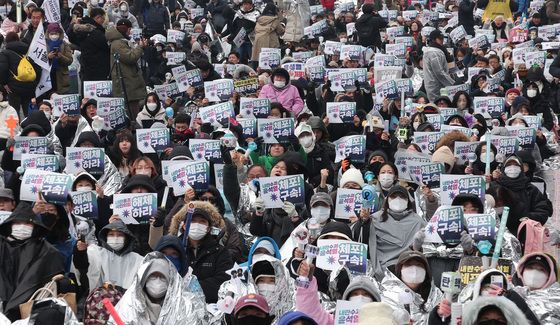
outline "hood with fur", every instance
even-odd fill
[[[505,317],[508,325],[524,325],[529,324],[529,322],[521,310],[510,300],[504,297],[479,297],[468,303],[464,307],[462,317],[462,325],[472,325],[477,324],[477,320],[481,311],[486,307],[493,306],[501,310]]]
[[[212,203],[204,201],[191,201],[190,203],[194,204],[194,209],[202,209],[206,211],[211,216],[212,220],[212,226],[220,229],[225,231],[225,222],[223,218],[220,214],[218,210]],[[188,208],[188,204],[186,204],[174,215],[171,221],[169,232],[172,235],[177,235],[180,227],[181,223],[185,220]]]
[[[522,280],[522,275],[526,266],[526,262],[536,256],[542,257],[547,263],[550,269],[549,277],[543,288],[548,288],[557,281],[556,272],[557,272],[557,268],[556,264],[552,258],[548,255],[544,253],[538,252],[534,252],[536,253],[531,253],[524,256],[519,262],[517,272],[517,277]]]
[[[489,269],[484,271],[478,276],[478,277],[475,282],[473,288],[472,296],[473,300],[477,299],[481,297],[480,292],[483,283],[489,283],[492,275],[501,275],[503,278],[503,282],[505,286],[504,289],[507,290],[507,279],[506,275],[502,272],[496,269]]]

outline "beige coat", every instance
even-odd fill
[[[259,54],[262,48],[280,48],[279,36],[284,33],[284,28],[281,24],[280,16],[260,16],[257,20],[255,28],[255,39],[252,50],[252,61],[259,61]]]

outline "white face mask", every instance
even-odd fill
[[[507,177],[514,179],[518,177],[519,176],[521,172],[521,168],[520,167],[515,165],[513,165],[505,167],[504,172],[505,173]]]
[[[405,199],[398,197],[397,198],[391,199],[389,199],[389,204],[388,202],[389,208],[389,209],[395,212],[400,212],[405,211],[408,205],[408,201]]]
[[[388,189],[393,185],[394,179],[394,175],[392,174],[386,173],[384,174],[380,174],[379,176],[379,180],[380,184],[383,189]]]
[[[426,270],[419,266],[413,265],[411,266],[406,266],[402,268],[401,273],[402,281],[406,283],[407,284],[419,284],[423,282],[424,282],[426,274]]]
[[[342,43],[346,43],[347,42],[347,38],[340,38],[340,42]]]
[[[25,240],[30,238],[32,234],[33,230],[33,226],[32,225],[22,224],[12,224],[11,230],[12,228],[11,236],[16,239],[19,240]]]
[[[311,136],[306,136],[299,138],[299,140],[300,143],[303,147],[308,148],[312,146],[313,144],[313,137]]]
[[[146,282],[145,288],[150,297],[158,299],[164,297],[166,293],[168,285],[167,281],[164,278],[160,277],[156,277],[150,276]]]
[[[315,218],[321,224],[327,221],[330,217],[330,208],[321,206],[319,206],[311,208],[311,216]]]
[[[271,297],[274,293],[276,289],[276,285],[274,284],[261,283],[257,285],[259,294],[263,295],[266,298]]]
[[[84,192],[91,191],[94,189],[90,186],[78,186],[80,187],[76,187],[76,191],[79,192]]]
[[[283,81],[274,81],[274,86],[278,88],[282,88],[287,84]]]
[[[120,8],[121,12],[126,13],[128,10],[129,9],[125,6],[121,6]]]
[[[98,0],[90,0],[91,7],[92,6],[97,6],[98,4]]]
[[[150,111],[154,111],[157,107],[157,103],[147,103],[146,105],[148,110]]]
[[[151,171],[147,169],[143,169],[141,170],[137,170],[136,173],[138,175],[145,175],[151,177]]]
[[[51,112],[44,112],[45,115],[50,122],[50,120],[52,115]]]
[[[543,287],[547,281],[548,277],[545,273],[539,270],[533,269],[526,269],[523,273],[523,284],[531,289],[539,289],[543,288]]]
[[[481,159],[480,157],[481,162],[486,163],[486,153],[481,153]],[[489,156],[490,162],[493,162],[495,157],[494,158],[494,153],[492,152],[490,152]]]
[[[355,295],[357,296],[353,296],[348,299],[351,302],[360,302],[366,304],[364,303],[369,303],[373,301],[371,297],[360,295]]]
[[[111,237],[107,237],[107,245],[113,249],[115,251],[120,251],[124,246],[125,242],[125,238],[120,236],[109,236]]]
[[[512,126],[517,127],[524,127],[526,126],[522,123],[513,123]]]
[[[537,90],[535,89],[528,89],[527,91],[527,95],[529,98],[533,98],[537,96]]]
[[[422,123],[419,122],[413,122],[413,126],[414,130],[417,130],[419,125]]]
[[[201,224],[196,223],[192,223],[189,230],[189,238],[193,239],[194,240],[198,240],[202,239],[206,235],[208,230],[208,226]]]
[[[49,34],[49,39],[53,41],[56,41],[61,37],[57,34]]]

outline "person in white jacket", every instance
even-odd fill
[[[7,123],[9,117],[12,116],[15,120],[14,125],[19,125],[19,117],[17,111],[11,106],[10,106],[8,101],[3,98],[4,97],[0,92],[0,120],[3,123],[0,123],[0,151],[4,149],[6,145],[7,140],[10,136],[10,130]],[[16,130],[14,128],[14,134],[11,136],[15,135]]]

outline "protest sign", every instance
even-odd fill
[[[322,55],[318,55],[320,56],[315,56],[310,58],[306,60],[305,65],[306,67],[311,66],[321,66],[325,67],[326,63],[325,57]]]
[[[184,52],[163,52],[165,53],[165,57],[167,60],[167,64],[168,66],[173,65],[181,65],[182,63],[186,58],[186,53]]]
[[[413,136],[413,143],[416,143],[421,149],[423,153],[431,153],[435,150],[435,146],[445,133],[440,131],[441,132],[415,132]]]
[[[464,26],[461,25],[457,27],[450,32],[449,35],[454,43],[456,44],[461,40],[465,38],[466,38],[467,34],[465,29]]]
[[[435,131],[440,131],[442,126],[445,122],[445,121],[442,115],[440,114],[426,114],[426,121],[430,123],[431,123],[434,128]]]
[[[189,139],[189,148],[195,160],[205,160],[213,162],[222,162],[221,152],[220,147],[221,141],[219,140],[193,139]]]
[[[324,83],[325,79],[326,70],[325,70],[324,66],[306,66],[306,72],[310,80],[311,81],[316,82],[321,84]]]
[[[346,32],[348,37],[352,36],[356,30],[354,21],[353,23],[347,23],[346,26]]]
[[[392,66],[382,66],[380,67],[376,67],[374,71],[374,79],[376,84],[384,82],[390,81],[401,78],[402,76],[402,67]],[[377,54],[376,57],[377,59]]]
[[[84,98],[108,97],[112,97],[112,81],[104,80],[99,81],[84,81]]]
[[[469,128],[460,126],[443,124],[442,126],[441,124],[441,131],[445,133],[448,133],[452,131],[458,131],[470,138],[472,136],[473,130]]]
[[[279,66],[281,61],[281,50],[278,48],[262,48],[259,54],[259,67],[263,69],[273,69]]]
[[[128,193],[124,194],[115,194],[113,197],[113,214],[118,215],[125,224],[144,224],[148,223],[150,217],[156,213],[157,209],[157,193]]]
[[[105,154],[103,148],[71,147],[66,147],[66,166],[65,171],[69,174],[77,174],[80,172],[85,171],[94,176],[99,176],[104,174],[105,160]]]
[[[395,42],[395,44],[403,44],[408,48],[414,46],[414,38],[411,36],[399,36],[401,37],[396,37]]]
[[[22,154],[48,154],[48,146],[49,142],[47,137],[35,137],[19,136],[15,136],[14,139],[15,141],[13,153],[13,160],[21,160]]]
[[[184,32],[171,29],[170,29],[168,30],[167,31],[167,42],[174,43],[182,43],[185,37],[185,33]]]
[[[170,133],[168,128],[152,128],[148,129],[136,129],[136,136],[138,149],[143,153],[161,153],[167,148],[171,146]]]
[[[486,134],[486,136],[490,136],[492,144],[496,147],[498,153],[506,156],[506,157],[514,153],[518,150],[519,144],[517,137],[513,136],[501,136]]]
[[[362,190],[357,190],[351,189],[339,188],[337,191],[337,195],[335,205],[335,218],[340,219],[349,219],[350,216],[359,216],[363,203]],[[372,210],[379,205],[378,194],[376,193],[373,198],[374,201],[372,205]]]
[[[393,55],[399,57],[404,57],[407,51],[407,47],[406,44],[400,43],[396,43],[394,44],[386,44],[385,46],[385,50],[386,54],[391,55]]]
[[[66,204],[68,195],[72,186],[72,177],[66,174],[50,172],[36,169],[26,169],[21,181],[20,194],[20,200],[36,202],[40,198],[47,202],[55,204]]]
[[[393,55],[389,55],[381,53],[375,53],[374,59],[374,63],[375,71],[374,69],[374,74],[375,76],[378,68],[387,67],[392,67],[396,68],[395,61],[398,58]],[[401,74],[402,72],[402,67],[401,69]]]
[[[203,82],[202,74],[200,69],[192,69],[194,70],[189,70],[186,72],[186,76],[183,78],[185,78],[188,85],[193,87],[199,89],[203,88],[204,80]],[[176,81],[179,82],[179,80]]]
[[[165,100],[167,98],[175,98],[180,95],[180,93],[179,86],[177,82],[170,82],[172,83],[168,83],[160,85],[154,85],[154,90],[158,96],[161,100]]]
[[[95,191],[77,191],[75,192],[71,192],[72,202],[74,206],[72,213],[77,216],[92,220],[98,219],[98,208],[97,195]]]
[[[246,118],[267,118],[270,114],[270,99],[266,98],[255,98],[241,97],[240,100],[239,116]]]
[[[184,92],[188,89],[189,85],[188,78],[188,74],[185,66],[183,65],[179,65],[181,66],[174,67],[171,69],[173,77],[174,78],[176,82],[177,90],[180,92]]]
[[[21,165],[25,170],[30,169],[37,169],[41,170],[54,172],[58,171],[59,163],[58,156],[54,155],[46,154],[21,154]]]
[[[495,240],[496,230],[496,219],[495,214],[491,213],[486,214],[465,214],[464,217],[467,228],[469,234],[474,240],[476,242],[483,240],[487,240],[491,241]]]
[[[348,60],[359,61],[363,59],[364,48],[360,45],[349,45],[345,44],[341,46],[340,51],[340,60]]]
[[[344,43],[333,41],[326,41],[324,44],[324,53],[328,55],[340,55],[341,48],[343,44]],[[305,64],[307,65],[310,63],[308,62]]]
[[[305,35],[309,38],[314,38],[325,32],[328,28],[328,26],[326,20],[320,20],[307,27],[304,27],[304,35]]]
[[[211,102],[219,102],[228,100],[232,97],[234,89],[234,83],[232,79],[219,79],[212,81],[204,82],[204,90],[206,98]]]
[[[132,28],[130,31],[130,38],[135,41],[137,41],[141,39],[143,30],[140,28]]]
[[[474,153],[475,153],[476,147],[482,142],[466,142],[456,141],[454,147],[454,155],[457,159],[456,164],[462,165],[468,162],[469,154]]]
[[[214,63],[213,66],[214,66],[214,70],[223,78],[224,78],[228,75],[233,76],[238,66],[237,64],[228,64]],[[185,69],[184,70],[186,73],[186,67],[182,66],[179,66]]]
[[[326,111],[327,116],[329,119],[329,123],[337,124],[338,123],[352,123],[353,119],[356,114],[356,102],[327,102]]]
[[[215,185],[218,190],[224,190],[223,175],[224,164],[213,164],[214,172]]]
[[[244,79],[240,79],[234,80],[234,91],[241,95],[245,96],[250,95],[256,94],[257,91],[259,86],[258,78],[256,77],[251,77]]]
[[[0,211],[0,225],[4,223],[6,219],[7,219],[11,216],[11,212],[9,211]]]
[[[334,142],[336,153],[335,164],[347,158],[354,162],[358,163],[362,163],[365,161],[366,141],[366,135],[354,135],[350,136],[345,136]]]
[[[440,178],[440,189],[441,205],[451,205],[454,198],[460,194],[473,194],[478,196],[484,204],[485,200],[485,194],[486,186],[484,176],[466,175],[456,175],[442,174]]]
[[[168,170],[170,183],[167,184],[172,186],[175,195],[183,195],[187,190],[190,187],[197,191],[207,190],[210,178],[209,163],[207,161],[183,161],[183,163],[179,165],[172,164]]]
[[[463,206],[451,206],[441,205],[436,211],[428,223],[425,228],[425,242],[434,243],[456,244],[460,242],[461,233],[463,230]]]
[[[294,133],[294,120],[291,118],[281,118],[277,119],[258,119],[258,136],[263,138],[264,143],[288,143],[290,138]]]
[[[292,57],[295,61],[299,62],[306,63],[306,61],[312,57],[313,57],[313,51],[304,51],[302,52],[294,52],[292,53]]]
[[[264,202],[265,208],[281,208],[286,200],[294,204],[305,204],[305,184],[303,175],[299,174],[298,175],[280,176],[259,178],[261,193]]]
[[[45,36],[44,25],[39,23],[34,33],[27,53],[27,57],[44,70],[50,72],[50,68],[51,64],[48,57],[48,53]]]
[[[331,91],[346,91],[351,88],[355,87],[355,82],[357,79],[354,71],[345,69],[327,69],[327,78],[331,81]]]
[[[70,94],[68,95],[58,95],[54,97],[51,101],[52,105],[52,112],[53,116],[58,117],[62,115],[63,113],[70,116],[79,116],[80,114],[81,103],[79,94]]]
[[[367,245],[365,244],[344,240],[320,239],[318,242],[319,252],[316,261],[316,266],[321,269],[331,271],[335,269],[340,265],[346,265],[352,274],[365,274],[367,267]]]
[[[398,149],[395,155],[395,165],[399,172],[399,178],[407,180],[412,182],[409,172],[408,168],[408,164],[412,162],[423,163],[431,163],[431,156],[427,154],[423,153],[413,152],[403,149]]]
[[[482,258],[477,256],[462,256],[459,266],[459,271],[461,275],[461,284],[465,286],[470,283],[474,283],[482,272],[484,271],[483,265]],[[514,266],[511,260],[507,259],[499,258],[496,268],[507,276],[512,274],[515,271]]]
[[[539,129],[542,127],[542,113],[537,114],[539,115],[527,115],[523,116],[523,118],[530,128]]]
[[[230,101],[209,106],[199,107],[199,115],[203,123],[209,123],[217,127],[225,126],[229,123],[229,118],[235,116],[233,105]]]
[[[283,64],[282,63],[282,68],[286,69],[289,73],[290,79],[295,80],[301,78],[305,76],[305,64],[300,62],[288,62]]]
[[[253,118],[238,118],[237,121],[240,124],[243,129],[243,135],[242,135],[244,139],[253,138],[253,139],[257,137],[258,136],[258,132],[257,119]]]
[[[337,300],[334,321],[334,325],[344,325],[359,324],[359,309],[365,302],[359,301]]]
[[[179,166],[183,164],[184,160],[163,160],[161,161],[162,169],[162,176],[163,180],[168,184],[166,185],[171,186],[172,181],[171,176],[169,173],[171,166]]]
[[[444,172],[445,168],[443,163],[421,163],[412,161],[408,161],[407,164],[408,172],[412,181],[420,185],[425,185],[431,188],[435,188],[439,187],[440,183],[440,175]]]
[[[504,112],[505,102],[505,98],[501,97],[474,97],[473,102],[473,108],[475,114],[481,114],[486,117],[500,118],[502,113]]]
[[[531,150],[535,148],[536,140],[536,129],[529,127],[507,126],[506,127],[510,135],[517,137],[517,141],[519,146],[523,149]]]
[[[125,103],[124,98],[116,97],[109,97],[105,98],[97,98],[97,115],[104,119],[104,129],[109,130],[118,130],[127,127],[128,121],[129,119],[126,112]]]

